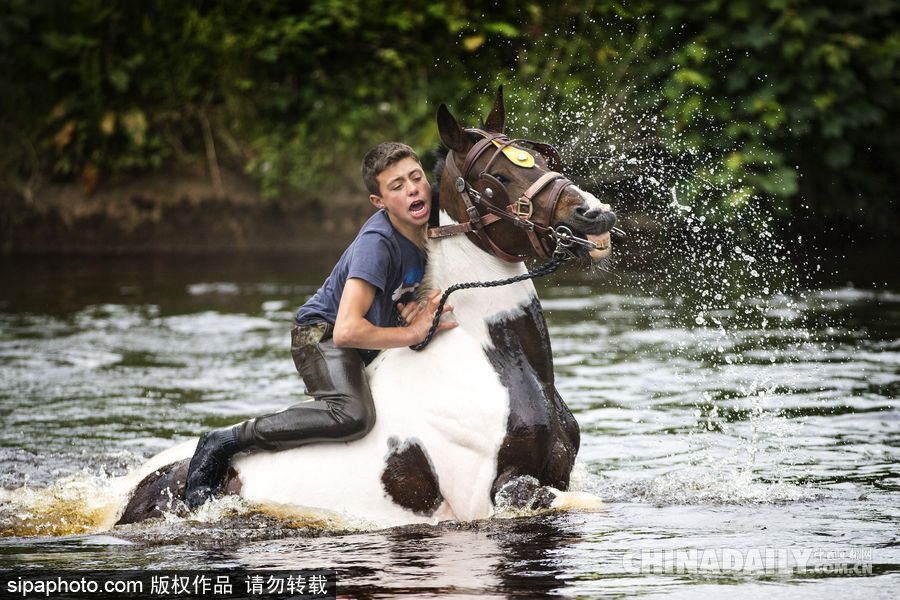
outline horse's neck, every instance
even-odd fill
[[[426,288],[445,290],[456,283],[483,282],[504,279],[526,273],[526,268],[523,263],[507,263],[481,250],[464,235],[428,241],[428,265],[425,278]],[[453,293],[447,302],[454,307],[454,314],[461,327],[481,341],[483,346],[491,345],[488,329],[488,324],[521,316],[537,296],[531,280],[496,287],[460,290]]]

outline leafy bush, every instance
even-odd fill
[[[898,163],[898,129],[900,37],[896,3],[887,0],[810,3],[799,0],[711,0],[682,4],[651,0],[627,3],[578,1],[551,8],[543,3],[411,2],[316,0],[298,4],[266,0],[207,2],[159,0],[108,3],[100,0],[6,0],[0,12],[0,127],[9,141],[0,176],[20,193],[39,180],[83,180],[88,188],[102,180],[181,165],[205,170],[216,180],[220,166],[244,171],[256,178],[267,197],[291,190],[301,197],[346,185],[345,177],[355,178],[363,151],[383,139],[402,139],[421,149],[437,143],[433,117],[438,102],[447,102],[461,118],[481,113],[495,84],[506,82],[517,126],[583,147],[582,154],[596,152],[605,129],[628,128],[628,152],[652,146],[661,157],[713,183],[733,182],[720,201],[737,206],[759,201],[775,202],[787,221],[803,201],[823,216],[884,226],[886,213],[897,215],[890,170]],[[689,157],[715,156],[715,166]]]

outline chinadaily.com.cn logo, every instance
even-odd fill
[[[798,548],[716,548],[712,549],[644,549],[625,552],[622,561],[626,572],[633,574],[704,574],[708,575],[725,574],[789,575],[806,574],[857,575],[861,576],[872,575],[872,548],[826,549]]]

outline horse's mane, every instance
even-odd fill
[[[435,159],[435,163],[433,171],[433,182],[431,186],[432,192],[432,206],[429,218],[429,226],[439,226],[440,199],[439,195],[442,176],[449,149],[442,144],[439,144],[432,153]]]
[[[444,144],[440,144],[431,152],[436,161],[433,170],[432,197],[432,207],[428,225],[434,227],[439,225],[440,200],[439,193],[441,184],[442,176],[449,150]],[[469,131],[468,136],[474,142],[478,141],[478,136]],[[483,129],[484,125],[482,120],[481,127]]]
[[[432,154],[435,159],[435,164],[433,170],[433,176],[435,184],[439,185],[440,184],[445,164],[449,151],[447,147],[440,143],[432,152]]]

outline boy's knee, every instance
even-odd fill
[[[375,411],[373,406],[365,404],[357,404],[348,412],[346,421],[348,432],[348,440],[352,440],[362,438],[373,429],[376,419]]]
[[[343,397],[338,409],[333,404],[331,411],[336,426],[335,431],[335,436],[338,441],[352,441],[363,437],[371,431],[375,423],[375,410],[371,402],[361,402],[356,398]]]

